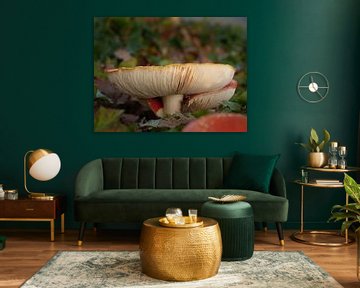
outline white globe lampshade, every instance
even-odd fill
[[[53,178],[57,175],[60,170],[61,166],[61,162],[59,156],[55,153],[48,151],[50,153],[41,156],[39,159],[34,159],[35,161],[30,165],[29,174],[34,178],[40,181],[45,181],[49,180]],[[29,159],[29,163],[31,162]]]

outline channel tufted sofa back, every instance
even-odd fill
[[[102,159],[103,179],[104,189],[215,189],[222,186],[224,177],[230,166],[232,158],[222,158],[217,158],[106,158]]]

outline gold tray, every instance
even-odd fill
[[[189,216],[185,216],[185,224],[179,224],[169,223],[168,219],[165,217],[159,219],[159,223],[161,226],[173,228],[191,228],[198,227],[203,225],[203,221],[198,218],[198,222],[194,223],[190,223],[190,218]]]
[[[208,197],[208,199],[212,200],[212,201],[224,203],[229,202],[233,202],[242,201],[246,199],[246,196],[240,195],[224,195],[220,198],[212,197]]]

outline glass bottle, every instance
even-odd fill
[[[338,162],[338,168],[341,169],[346,169],[346,162],[345,158],[347,153],[346,148],[345,146],[340,146],[338,150],[338,153],[341,159]]]
[[[301,182],[304,183],[308,183],[308,171],[307,171],[303,169],[301,169]]]
[[[3,189],[3,184],[0,184],[0,200],[3,200],[5,197],[5,191]]]
[[[6,190],[5,197],[5,199],[10,200],[17,200],[18,198],[18,191],[17,189],[13,189],[11,190]]]
[[[336,169],[338,164],[337,155],[337,151],[338,143],[336,142],[330,142],[329,148],[329,152],[330,156],[328,162],[328,164],[329,168],[334,169]]]

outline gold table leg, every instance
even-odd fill
[[[300,218],[300,232],[303,233],[304,229],[304,187],[305,186],[301,185],[301,208],[300,215],[301,213]]]
[[[65,213],[61,214],[61,233],[64,234],[65,228],[65,218],[64,220],[65,214],[63,214]]]
[[[348,229],[346,229],[345,232],[345,243],[348,244],[349,242]],[[346,205],[348,205],[348,194],[346,193],[345,192],[346,196]],[[346,218],[346,221],[348,221],[348,218]],[[345,211],[348,212],[348,210]]]
[[[51,219],[50,222],[51,238],[52,243],[54,240],[54,219]]]

